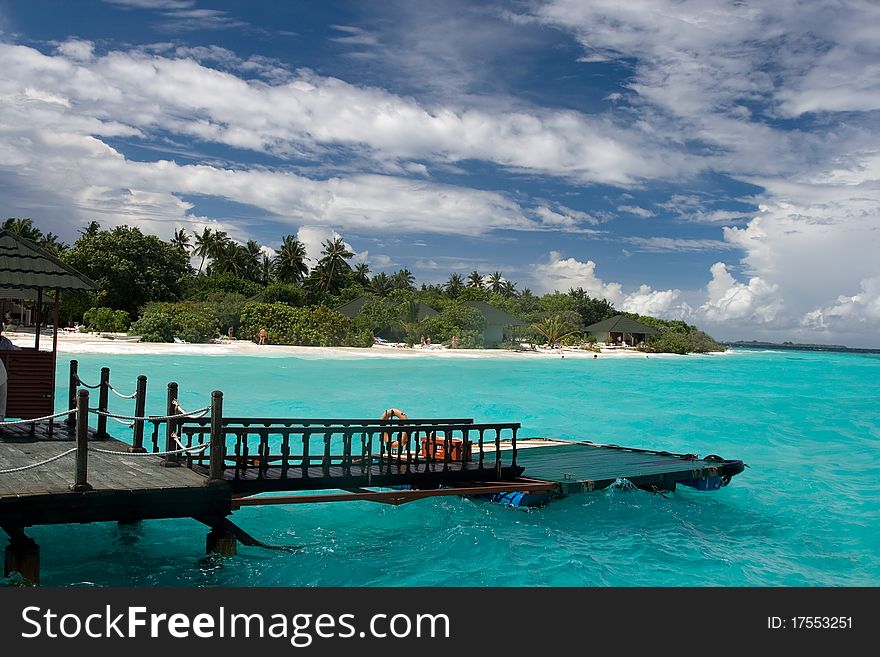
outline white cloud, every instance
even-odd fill
[[[638,251],[653,252],[694,252],[724,250],[732,248],[730,243],[719,240],[655,237],[644,238],[640,237],[628,237],[623,240],[638,247]]]
[[[583,288],[589,295],[600,298],[605,298],[615,304],[619,304],[623,299],[621,285],[617,283],[606,284],[595,275],[596,265],[594,261],[581,262],[573,258],[563,258],[558,251],[550,251],[548,262],[532,265],[533,286],[536,292],[541,293],[556,291],[566,291],[570,288]]]
[[[380,162],[428,159],[439,164],[475,159],[489,161],[512,170],[539,171],[566,178],[625,185],[647,176],[663,176],[685,168],[684,158],[646,147],[638,133],[622,130],[604,118],[596,118],[570,111],[494,112],[450,105],[427,107],[379,89],[360,87],[303,70],[289,76],[284,83],[269,84],[206,67],[191,59],[151,56],[143,52],[112,52],[89,61],[46,55],[25,46],[0,44],[0,61],[8,72],[5,93],[19,93],[35,79],[50,93],[71,99],[71,111],[57,117],[62,124],[75,117],[120,122],[147,134],[160,127],[186,137],[284,157],[321,154],[325,148],[342,145]]]
[[[840,296],[835,305],[813,310],[805,314],[801,321],[802,326],[820,331],[825,333],[834,332],[834,334],[859,332],[861,328],[873,328],[880,324],[880,276],[861,281],[859,293],[850,297]]]
[[[616,209],[621,212],[638,216],[644,218],[649,218],[655,216],[655,213],[652,211],[638,206],[628,205],[621,205]]]
[[[712,278],[707,287],[707,300],[699,309],[709,322],[725,322],[733,320],[744,320],[768,323],[773,321],[780,308],[780,300],[775,294],[777,286],[768,284],[759,277],[752,277],[747,284],[736,281],[728,271],[725,263],[717,262],[710,269]]]
[[[621,305],[622,310],[639,314],[667,319],[679,319],[686,320],[690,319],[694,312],[687,303],[680,301],[681,291],[676,289],[666,290],[654,290],[649,286],[644,284],[639,287],[637,291],[626,296]]]
[[[93,59],[94,53],[94,43],[90,41],[77,39],[70,39],[56,46],[60,54],[71,60],[76,61],[87,62]]]

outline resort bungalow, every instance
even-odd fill
[[[55,379],[60,295],[62,291],[95,291],[99,288],[95,282],[27,239],[7,230],[0,230],[0,300],[0,306],[5,306],[11,300],[18,300],[19,317],[26,300],[33,302],[34,330],[33,347],[26,346],[14,350],[0,349],[0,359],[8,375],[8,396],[6,402],[5,417],[25,419],[39,418],[52,414],[55,409]],[[51,323],[51,349],[41,348],[42,329]],[[47,302],[52,302],[51,313],[47,318],[43,314]]]
[[[357,317],[362,311],[367,302],[372,301],[372,296],[363,295],[337,307],[335,310],[353,319]],[[420,302],[418,306],[416,321],[420,322],[428,317],[434,316],[439,314],[437,310],[425,304]]]
[[[523,326],[527,323],[483,301],[467,301],[462,304],[471,307],[479,311],[485,319],[484,342],[486,347],[494,347],[504,340],[505,334],[505,329],[515,326]]]
[[[586,327],[585,331],[591,333],[598,341],[610,344],[623,344],[633,346],[646,341],[648,335],[652,335],[658,333],[657,329],[640,323],[626,316],[618,315]]]

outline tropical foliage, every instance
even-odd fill
[[[354,252],[338,235],[322,243],[319,259],[310,267],[305,245],[292,235],[284,235],[277,250],[266,248],[253,239],[239,244],[217,225],[205,226],[192,233],[177,227],[171,239],[164,242],[127,225],[106,230],[93,220],[82,227],[72,248],[36,227],[31,219],[8,218],[2,227],[38,243],[98,282],[99,293],[70,293],[62,295],[61,319],[72,322],[81,319],[98,330],[111,330],[126,323],[119,311],[137,320],[130,330],[146,338],[167,341],[177,337],[193,343],[226,333],[231,326],[236,336],[253,339],[262,326],[270,332],[270,343],[371,346],[373,336],[413,343],[425,334],[435,343],[448,343],[455,335],[461,347],[482,347],[484,324],[483,315],[463,303],[479,300],[522,320],[524,326],[513,328],[508,337],[516,347],[520,341],[579,344],[595,341],[584,328],[620,313],[609,301],[577,288],[536,296],[500,272],[451,272],[447,279],[418,285],[409,268],[372,272],[366,263],[356,261]],[[636,320],[660,330],[642,349],[681,353],[724,349],[694,325],[630,314]],[[369,299],[353,321],[331,309],[365,294]],[[440,314],[419,317],[420,303],[436,310]]]

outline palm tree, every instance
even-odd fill
[[[369,266],[365,263],[362,262],[357,264],[354,269],[355,277],[356,282],[364,286],[369,285],[370,281],[369,273],[370,271]]]
[[[97,236],[100,231],[100,224],[96,221],[92,220],[84,227],[79,230],[79,233],[83,236],[88,238]]]
[[[63,243],[56,234],[49,232],[40,240],[40,246],[50,252],[59,257],[63,252],[69,248],[68,244]]]
[[[488,286],[491,291],[496,293],[500,293],[504,282],[501,272],[497,271],[489,277]]]
[[[352,270],[348,260],[355,255],[344,243],[340,236],[323,243],[322,259],[317,264],[319,288],[326,292],[336,294],[344,286],[346,274]]]
[[[478,271],[474,270],[470,274],[467,279],[467,286],[473,288],[484,288],[484,282],[483,277]]]
[[[398,324],[405,334],[405,340],[407,344],[412,345],[416,337],[419,333],[421,323],[418,318],[419,310],[419,303],[414,299],[409,299],[400,306],[400,317]]]
[[[464,281],[461,275],[457,273],[453,273],[444,285],[446,294],[452,298],[457,298],[461,293],[465,286]]]
[[[577,331],[575,327],[565,323],[560,315],[554,315],[544,319],[540,322],[531,325],[532,329],[547,339],[547,343],[551,346],[555,345],[563,338]]]
[[[201,257],[201,260],[197,275],[201,273],[205,260],[208,256],[213,244],[213,232],[211,228],[205,227],[201,235],[195,234],[195,247],[193,253],[196,257]]]
[[[33,221],[29,218],[8,218],[3,223],[2,228],[7,230],[33,242],[40,243],[43,239],[43,234],[41,230],[33,226]]]
[[[248,240],[244,248],[244,251],[246,263],[244,277],[253,281],[258,281],[261,277],[262,250],[260,244],[254,240]]]
[[[516,284],[506,279],[501,286],[500,292],[504,297],[509,298],[516,296]]]
[[[370,290],[379,297],[386,297],[392,289],[391,280],[385,272],[380,272],[372,277],[370,284]]]
[[[184,253],[188,255],[191,247],[190,238],[185,229],[181,228],[175,230],[173,238],[170,240],[172,244]]]
[[[308,272],[308,266],[306,262],[306,252],[305,245],[291,235],[286,235],[283,239],[281,247],[273,262],[274,274],[279,282],[292,283],[301,283]]]
[[[261,261],[259,271],[259,282],[264,285],[268,284],[272,278],[274,268],[272,259],[268,256],[264,254]]]
[[[404,268],[391,275],[390,279],[393,290],[415,290],[415,277],[408,269]]]

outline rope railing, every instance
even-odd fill
[[[172,454],[177,454],[187,452],[196,452],[205,450],[210,445],[207,443],[201,443],[190,447],[183,447],[182,449],[159,452],[124,452],[112,450],[106,450],[98,448],[89,448],[90,451],[111,455],[124,457],[161,456],[166,456]]]
[[[153,422],[185,418],[189,418],[200,417],[206,414],[212,409],[208,406],[190,413],[174,414],[159,416],[146,416],[142,417],[121,415],[112,413],[96,408],[89,408],[88,411],[98,415],[116,419],[134,421],[149,421]],[[62,414],[67,415],[69,411]]]
[[[32,418],[0,422],[0,426],[9,426],[21,424],[28,424],[50,420],[60,417],[74,415],[76,414],[76,409],[69,409],[55,414],[37,418]]]
[[[0,470],[0,475],[5,474],[9,474],[24,471],[42,466],[48,464],[75,452],[77,452],[77,448],[72,448],[62,453],[39,462],[14,468],[9,468]]]
[[[128,395],[123,394],[118,392],[112,385],[109,385],[109,390],[119,397],[125,399],[132,399],[136,398],[138,394],[137,391]]]
[[[90,385],[84,382],[77,374],[75,377],[77,384],[89,389],[97,389],[101,387],[100,383],[96,385]]]

